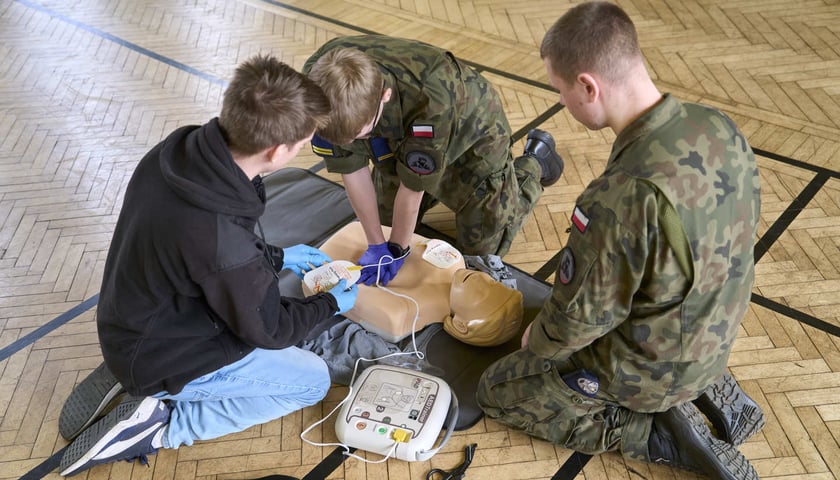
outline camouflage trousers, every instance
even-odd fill
[[[487,416],[512,427],[523,430],[528,434],[571,450],[594,455],[619,449],[625,457],[637,460],[648,459],[647,441],[651,430],[652,414],[631,411],[612,402],[587,396],[572,389],[561,378],[562,374],[572,372],[577,368],[569,361],[558,362],[538,357],[526,349],[514,352],[498,360],[485,371],[479,382],[476,397],[478,404]]]
[[[463,188],[472,189],[474,193],[466,203],[455,212],[456,234],[456,246],[464,255],[479,255],[492,254],[503,256],[509,249],[514,238],[519,232],[542,194],[543,189],[539,182],[541,171],[539,164],[533,157],[522,156],[512,162],[508,161],[502,169],[488,176],[475,187],[465,184]],[[399,185],[399,179],[391,176],[386,177],[374,169],[373,174],[376,188],[381,223],[392,226],[394,201]],[[439,202],[447,203],[445,199],[438,199],[426,193],[421,204],[418,222],[422,219],[423,214]]]

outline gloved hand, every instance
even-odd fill
[[[304,244],[300,244],[283,249],[283,269],[291,269],[298,277],[303,278],[304,274],[313,268],[332,261],[329,256],[318,249]]]
[[[358,286],[355,284],[351,284],[348,288],[347,280],[342,278],[339,283],[327,292],[335,297],[338,305],[338,310],[337,314],[342,314],[351,309],[352,309],[356,301],[358,294]]]
[[[365,267],[361,271],[360,278],[357,283],[363,283],[369,286],[375,284],[377,280],[377,270],[379,270],[379,284],[385,286],[395,277],[409,251],[407,247],[403,252],[398,244],[390,242],[385,242],[381,244],[370,245],[366,251],[358,261],[358,265]]]

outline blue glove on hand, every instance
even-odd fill
[[[342,314],[351,309],[352,309],[356,301],[358,293],[358,286],[355,284],[351,284],[348,288],[347,279],[341,279],[338,284],[327,292],[335,297],[338,305],[338,310],[337,314]]]
[[[291,269],[298,277],[303,278],[304,274],[313,268],[332,261],[328,256],[318,249],[304,244],[300,244],[283,249],[283,269]]]
[[[381,244],[370,245],[366,251],[361,257],[358,262],[359,265],[365,267],[361,271],[360,280],[356,283],[363,283],[369,286],[375,284],[377,280],[377,269],[379,272],[379,284],[385,286],[395,277],[409,251],[408,248],[403,251],[399,245],[390,242],[386,242]]]

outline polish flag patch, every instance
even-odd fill
[[[587,227],[590,220],[588,216],[581,210],[579,206],[575,206],[571,219],[576,228],[582,233],[584,233]]]
[[[412,136],[415,137],[434,138],[434,129],[432,125],[412,125]]]

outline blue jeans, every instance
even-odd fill
[[[168,400],[172,409],[169,425],[163,440],[164,448],[177,448],[182,445],[192,445],[194,440],[213,439],[279,418],[289,413],[317,403],[324,398],[331,384],[328,369],[324,361],[314,353],[294,347],[279,350],[256,349],[241,360],[189,382],[180,393],[173,395],[162,392],[153,397]]]

